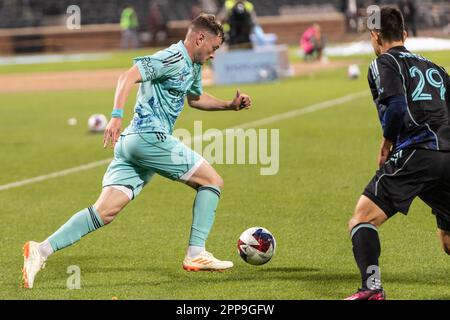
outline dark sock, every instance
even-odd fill
[[[362,282],[362,289],[377,289],[381,288],[381,280],[379,270],[379,264],[378,259],[381,253],[380,242],[377,229],[375,226],[369,223],[361,223],[354,227],[351,232],[351,236],[353,247],[353,251],[355,259],[361,274]]]

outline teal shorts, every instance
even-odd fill
[[[160,133],[149,132],[151,133],[133,133],[125,135],[121,135],[114,149],[114,158],[107,169],[103,179],[102,187],[111,186],[122,186],[126,187],[132,191],[132,199],[138,195],[144,186],[148,183],[155,173],[170,179],[184,182],[188,181],[204,160],[203,157],[185,145],[179,140],[173,136]]]

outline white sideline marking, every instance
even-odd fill
[[[352,94],[348,95],[338,98],[314,104],[309,106],[278,114],[273,116],[235,126],[233,129],[238,128],[246,128],[257,127],[275,122],[292,118],[324,109],[343,104],[343,103],[348,102],[361,97],[368,95],[368,91],[362,91]]]
[[[45,175],[43,175],[32,178],[19,181],[3,185],[0,185],[0,191],[11,189],[17,187],[42,181],[62,176],[69,175],[69,174],[83,171],[103,165],[108,163],[114,158],[106,159],[71,168],[60,171],[55,172]]]
[[[279,121],[301,116],[310,113],[342,104],[367,95],[368,91],[363,91],[351,94],[334,99],[318,103],[305,107],[282,113],[254,121],[245,123],[233,127],[230,129],[243,128],[241,129],[257,127]],[[6,190],[38,182],[87,170],[104,165],[109,163],[114,158],[110,158],[93,162],[79,166],[55,172],[49,174],[2,185],[0,185],[0,191]],[[201,138],[201,136],[195,136],[195,140]],[[222,131],[225,132],[226,128]]]

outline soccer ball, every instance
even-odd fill
[[[253,265],[261,265],[267,263],[272,257],[275,251],[276,246],[276,242],[274,237],[271,232],[266,229],[262,227],[253,227],[246,230],[240,235],[237,246],[238,248],[238,252],[242,259],[246,262]]]
[[[103,132],[105,129],[107,125],[108,121],[105,115],[101,114],[94,114],[90,116],[88,122],[88,127],[91,132]]]
[[[69,124],[67,125],[73,126],[77,125],[77,119],[75,118],[69,118],[67,122]]]
[[[353,64],[348,67],[348,77],[351,79],[355,79],[359,78],[360,74],[360,70],[357,64]]]

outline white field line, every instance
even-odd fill
[[[318,103],[305,107],[282,113],[254,121],[241,124],[228,129],[235,129],[240,128],[244,129],[249,128],[258,127],[280,121],[297,117],[324,109],[340,105],[367,95],[367,90],[344,96],[334,99]],[[79,166],[31,178],[10,183],[2,185],[0,185],[0,191],[6,190],[59,177],[87,170],[107,164],[113,159],[111,158],[106,159],[89,163]],[[202,134],[194,137],[194,140],[203,138]],[[184,142],[189,144],[189,140]],[[222,132],[225,132],[225,128]]]
[[[0,185],[0,191],[1,191],[18,187],[54,178],[67,175],[74,173],[83,171],[103,165],[108,163],[113,159],[111,158],[106,159],[86,164],[80,166],[74,167],[60,171],[55,172],[45,175],[43,175],[15,182],[3,185]]]

